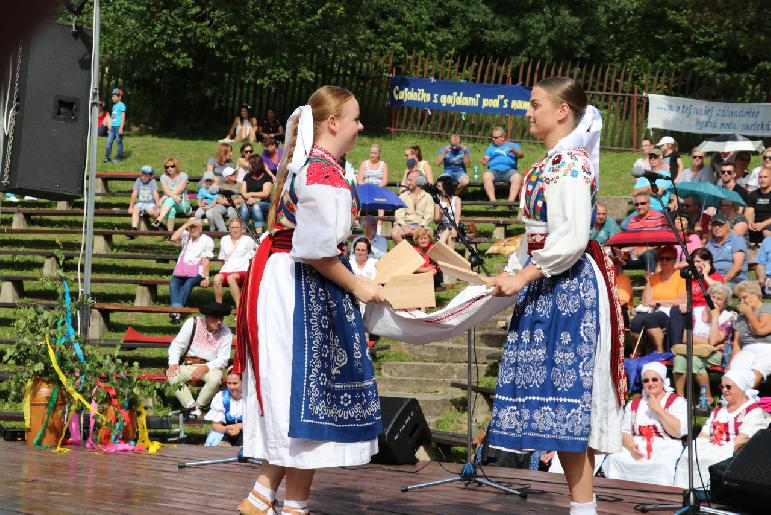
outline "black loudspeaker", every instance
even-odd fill
[[[709,467],[710,477],[710,489],[713,496],[720,501],[754,511],[763,511],[767,513],[768,508],[771,503],[771,429],[764,429],[755,434],[736,456],[732,458]]]
[[[10,103],[15,98],[18,108],[15,116],[8,120],[7,134],[3,142],[2,168],[0,168],[0,190],[56,200],[82,197],[90,108],[91,57],[92,37],[89,31],[78,29],[74,34],[70,26],[49,21],[40,27],[12,58],[10,82],[3,85],[9,89]]]
[[[378,436],[379,452],[371,458],[373,463],[388,464],[413,464],[417,462],[416,451],[420,446],[431,442],[431,433],[423,415],[421,408],[417,400],[413,398],[387,397],[380,397],[383,426],[383,433]]]

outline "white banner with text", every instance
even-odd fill
[[[658,128],[681,132],[712,134],[740,134],[746,136],[771,136],[771,103],[733,103],[713,102],[677,97],[649,94],[648,128]]]

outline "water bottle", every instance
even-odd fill
[[[478,165],[475,165],[473,171],[473,179],[475,183],[478,182],[478,173],[479,169]]]
[[[704,411],[706,411],[708,407],[708,401],[706,391],[706,385],[702,385],[701,388],[699,400],[699,408]]]

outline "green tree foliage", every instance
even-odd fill
[[[209,118],[226,84],[257,84],[278,87],[294,77],[313,78],[307,57],[321,51],[339,55],[370,56],[372,52],[392,50],[398,55],[421,53],[459,53],[519,59],[564,60],[622,64],[638,72],[651,69],[686,70],[715,84],[696,93],[703,97],[742,100],[763,100],[768,96],[771,61],[768,31],[763,27],[768,4],[761,0],[522,0],[286,0],[102,0],[102,37],[103,63],[109,76],[130,91],[132,116],[161,130],[188,127]]]

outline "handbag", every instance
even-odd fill
[[[200,275],[199,271],[201,263],[200,260],[194,264],[189,264],[185,262],[184,258],[191,239],[190,237],[189,237],[181,254],[177,261],[172,275],[178,277],[196,277]]]
[[[717,350],[714,346],[707,344],[693,344],[693,355],[697,357],[705,357],[709,356]],[[687,349],[685,344],[677,344],[673,345],[671,351],[675,354],[679,355],[684,356],[686,355]]]

